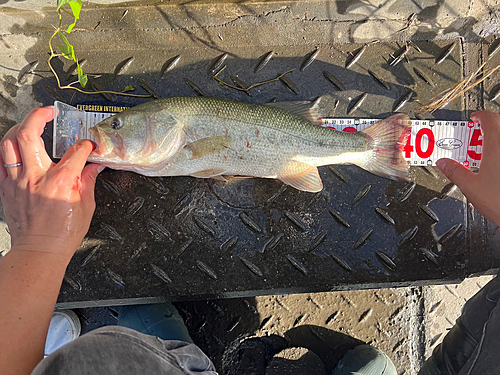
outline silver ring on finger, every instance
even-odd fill
[[[4,164],[5,169],[6,168],[10,168],[19,167],[23,165],[23,163],[21,162],[17,163],[11,164]]]

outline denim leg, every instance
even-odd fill
[[[117,374],[121,375],[144,374],[195,375],[218,375],[210,359],[195,345],[184,341],[172,340],[162,340],[157,337],[143,334],[127,328],[115,326],[107,326],[85,334],[61,348],[40,362],[31,375],[102,375]]]
[[[118,319],[118,325],[129,328],[148,335],[157,336],[164,340],[178,340],[193,343],[182,318],[175,307],[170,302],[165,303],[124,306],[120,308]]]

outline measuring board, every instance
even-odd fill
[[[411,120],[412,130],[403,149],[403,154],[409,165],[414,166],[434,166],[437,160],[441,158],[450,158],[459,162],[468,167],[479,167],[481,162],[483,140],[483,136],[480,124],[469,121],[435,120]],[[53,158],[61,158],[69,147],[79,140],[86,139],[95,140],[88,130],[103,120],[129,107],[94,105],[80,105],[75,107],[59,102],[54,103],[55,110],[53,140]],[[350,132],[360,131],[380,120],[381,119],[329,118],[321,119],[322,126],[339,131]]]

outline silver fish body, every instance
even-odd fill
[[[400,150],[408,133],[409,125],[407,115],[397,114],[358,133],[344,133],[318,126],[317,102],[288,102],[263,105],[250,104],[224,99],[200,97],[175,97],[152,101],[124,111],[105,120],[91,129],[99,147],[88,160],[116,169],[129,170],[148,176],[190,176],[202,178],[216,178],[224,175],[249,176],[278,179],[300,190],[314,192],[322,190],[322,183],[316,166],[332,164],[355,164],[376,174],[391,178],[406,178],[407,167]]]

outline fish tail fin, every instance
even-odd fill
[[[396,114],[378,122],[370,126],[362,131],[372,144],[372,154],[359,166],[364,169],[374,174],[395,180],[400,179],[407,180],[409,166],[403,155],[403,148],[411,132],[411,123],[409,117],[404,114]]]

